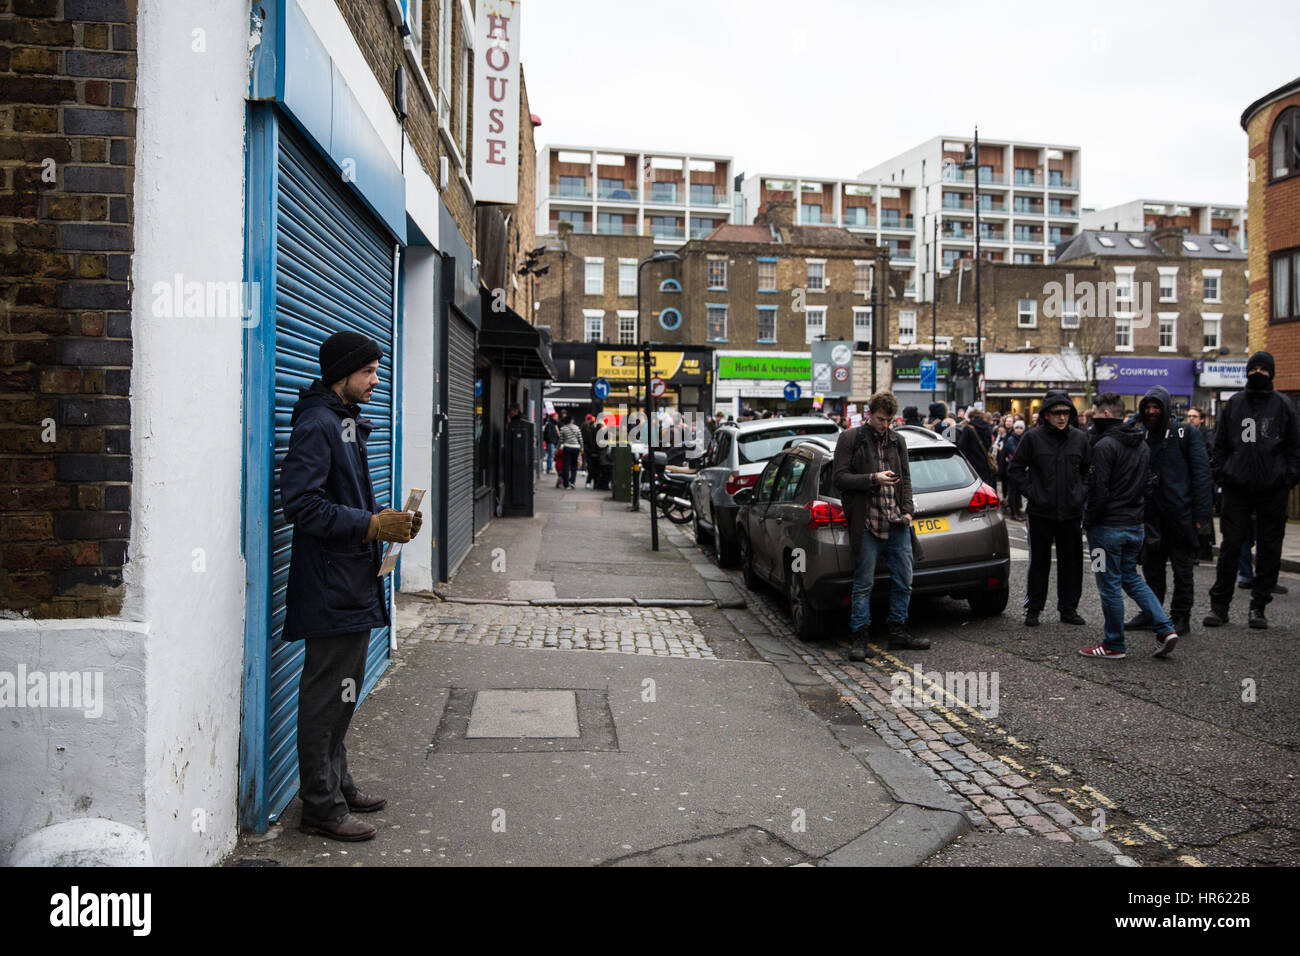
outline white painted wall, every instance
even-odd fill
[[[421,509],[426,519],[421,534],[403,548],[400,563],[400,590],[406,592],[431,590],[435,583],[432,559],[433,509],[437,502],[433,494],[432,451],[434,385],[433,360],[435,301],[435,250],[428,246],[409,246],[404,255],[402,374],[403,384],[401,440],[402,452],[401,498],[412,488],[424,488],[427,494]]]
[[[150,287],[179,273],[187,280],[238,282],[244,278],[244,146],[248,68],[249,5],[220,0],[139,0],[134,285],[134,367],[132,377],[133,514],[127,582],[128,616],[148,622],[146,669],[146,757],[143,778],[147,831],[155,862],[162,865],[213,864],[234,845],[236,829],[245,578],[242,550],[242,327],[238,320],[155,318]],[[195,29],[205,30],[206,52],[192,50]]]

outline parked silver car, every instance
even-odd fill
[[[722,424],[714,433],[691,488],[696,540],[699,544],[712,543],[722,566],[735,566],[739,560],[738,542],[735,531],[738,506],[732,498],[739,490],[752,486],[771,457],[788,445],[791,439],[811,435],[822,435],[834,441],[841,428],[826,418],[810,416],[768,419]]]
[[[804,641],[825,637],[830,613],[847,608],[851,600],[853,568],[847,529],[838,491],[831,483],[835,441],[810,437],[778,453],[766,464],[754,486],[738,494],[737,536],[745,582],[751,588],[765,582],[782,589],[789,602],[796,631]],[[953,443],[922,427],[897,428],[907,447],[915,508],[914,519],[918,549],[914,554],[913,598],[948,595],[968,600],[973,611],[984,616],[1001,614],[1009,598],[1010,549],[1007,530],[994,489],[982,482]],[[889,571],[883,559],[877,565],[872,600],[885,600],[890,588]]]

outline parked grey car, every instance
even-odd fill
[[[839,496],[831,481],[834,451],[833,439],[806,439],[777,454],[766,465],[753,487],[738,494],[737,536],[745,582],[752,589],[763,581],[781,589],[789,602],[797,634],[806,641],[825,637],[830,613],[848,608],[851,600],[853,568],[846,524]],[[914,555],[913,598],[946,595],[968,600],[973,611],[984,616],[1001,614],[1009,598],[1010,549],[1007,531],[995,490],[980,480],[953,443],[922,427],[901,427],[896,430],[907,444],[915,510],[913,517],[918,548]],[[885,600],[891,587],[887,564],[878,562],[872,598]]]
[[[715,431],[691,488],[696,540],[699,544],[712,543],[722,566],[735,566],[739,560],[738,542],[735,534],[738,506],[732,497],[740,490],[752,486],[768,461],[795,438],[811,435],[826,436],[833,442],[842,429],[827,418],[809,416],[769,419],[723,424]]]

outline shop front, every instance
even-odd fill
[[[1098,392],[1115,392],[1124,397],[1126,410],[1136,411],[1143,395],[1153,386],[1161,386],[1169,392],[1175,413],[1182,417],[1190,406],[1195,386],[1195,360],[1188,358],[1149,358],[1129,356],[1102,356],[1097,363],[1096,378]]]
[[[811,386],[811,358],[808,352],[746,352],[717,352],[717,380],[715,410],[738,417],[746,411],[770,411],[788,414],[806,414],[812,411],[814,398]],[[792,401],[786,399],[786,387],[791,381],[799,385],[799,399]]]
[[[1218,410],[1232,395],[1246,386],[1246,360],[1227,361],[1206,359],[1196,361],[1197,386],[1192,403],[1200,408],[1213,420],[1217,419]]]
[[[621,414],[620,407],[634,412],[643,408],[645,371],[639,348],[613,348],[595,343],[556,343],[552,350],[557,378],[545,391],[545,402],[556,411],[581,415],[602,413]],[[652,349],[651,376],[665,380],[665,394],[655,400],[656,408],[675,409],[683,413],[711,412],[713,404],[713,349],[706,347],[686,347],[675,349]],[[602,400],[594,398],[593,383],[602,378],[611,386],[608,396]]]
[[[988,353],[984,355],[985,395],[986,411],[999,414],[1020,414],[1033,423],[1047,391],[1060,390],[1068,393],[1077,409],[1082,411],[1086,406],[1090,359],[1075,353]]]
[[[932,353],[928,351],[898,353],[893,358],[893,394],[897,397],[900,409],[915,405],[923,418],[927,415],[930,404],[936,402],[948,403],[949,383],[952,376],[953,353]],[[935,361],[937,365],[933,388],[927,377],[922,388],[922,371],[921,362]]]

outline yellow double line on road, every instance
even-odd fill
[[[876,649],[876,655],[864,663],[871,664],[881,675],[890,676],[883,662],[914,675],[929,697],[932,690],[937,692],[938,698],[945,701],[945,705],[932,705],[932,709],[938,712],[953,726],[964,732],[970,730],[970,725],[954,711],[961,710],[971,721],[978,721],[987,732],[998,738],[1012,749],[1033,754],[1032,748],[1019,740],[978,710],[950,693],[942,686],[926,679],[919,667],[913,667],[876,645],[870,645]],[[1092,786],[1084,785],[1078,791],[1063,787],[1048,787],[1048,792],[1062,795],[1067,802],[1086,811],[1119,809],[1119,805]],[[1172,853],[1177,849],[1166,836],[1140,820],[1133,820],[1132,827]],[[1079,777],[1078,773],[1035,754],[1035,763],[1061,777]],[[1005,754],[995,754],[996,758],[1026,778],[1035,779],[1037,772]],[[1122,828],[1104,831],[1108,838],[1129,847],[1146,845],[1143,841],[1124,833]],[[1204,867],[1204,863],[1190,853],[1176,857],[1183,864],[1194,867]]]

